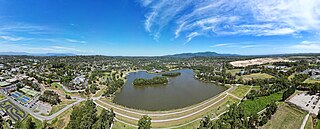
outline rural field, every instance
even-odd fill
[[[245,75],[241,76],[243,79],[244,80],[259,79],[265,79],[272,78],[274,77],[270,75],[265,73],[255,73],[253,74]]]
[[[296,108],[290,106],[285,103],[280,103],[277,111],[272,117],[270,121],[264,126],[263,125],[262,129],[299,129],[302,123],[304,117],[307,113]]]

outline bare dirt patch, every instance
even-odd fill
[[[257,58],[255,59],[248,60],[244,60],[238,61],[230,62],[230,64],[236,67],[244,67],[252,65],[258,65],[270,63],[279,62],[289,62],[289,60],[285,58]]]

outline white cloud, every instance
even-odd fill
[[[79,43],[84,44],[87,42],[85,41],[72,39],[64,39],[68,42],[75,43]]]
[[[8,41],[19,41],[27,39],[22,37],[18,37],[4,36],[0,36],[0,40],[1,39]]]
[[[301,43],[294,45],[290,46],[289,49],[292,49],[297,52],[315,52],[319,53],[320,51],[320,42],[316,41],[302,41]]]
[[[221,44],[216,44],[210,47],[216,47],[227,46],[231,44],[223,43]]]
[[[187,42],[190,42],[192,38],[193,39],[195,37],[201,35],[197,32],[193,32],[186,36],[187,38]]]
[[[287,35],[298,35],[302,32],[316,33],[320,32],[320,0],[213,0],[205,0],[198,2],[187,0],[168,0],[156,1],[148,2],[151,0],[142,0],[144,7],[149,8],[149,12],[146,16],[145,25],[146,30],[153,34],[161,32],[166,27],[171,27],[170,30],[174,29],[174,37],[177,38],[183,36],[188,42],[200,34],[212,36],[217,35],[243,35],[264,36]],[[196,31],[198,35],[194,36]]]

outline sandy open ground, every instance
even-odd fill
[[[289,62],[289,60],[285,58],[257,58],[255,59],[248,60],[244,60],[238,61],[230,62],[230,64],[236,67],[244,67],[252,65],[259,65],[268,63],[281,62]]]

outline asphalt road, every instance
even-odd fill
[[[42,121],[47,120],[51,120],[53,119],[62,113],[75,105],[76,105],[81,102],[86,100],[86,99],[78,97],[72,97],[72,99],[77,99],[77,101],[67,106],[55,113],[49,116],[43,116],[39,114],[34,113],[34,112],[27,107],[26,107],[22,105],[18,102],[16,101],[12,98],[3,93],[3,90],[0,90],[3,95],[5,95],[8,100],[19,107],[21,109],[27,112],[34,117]]]

